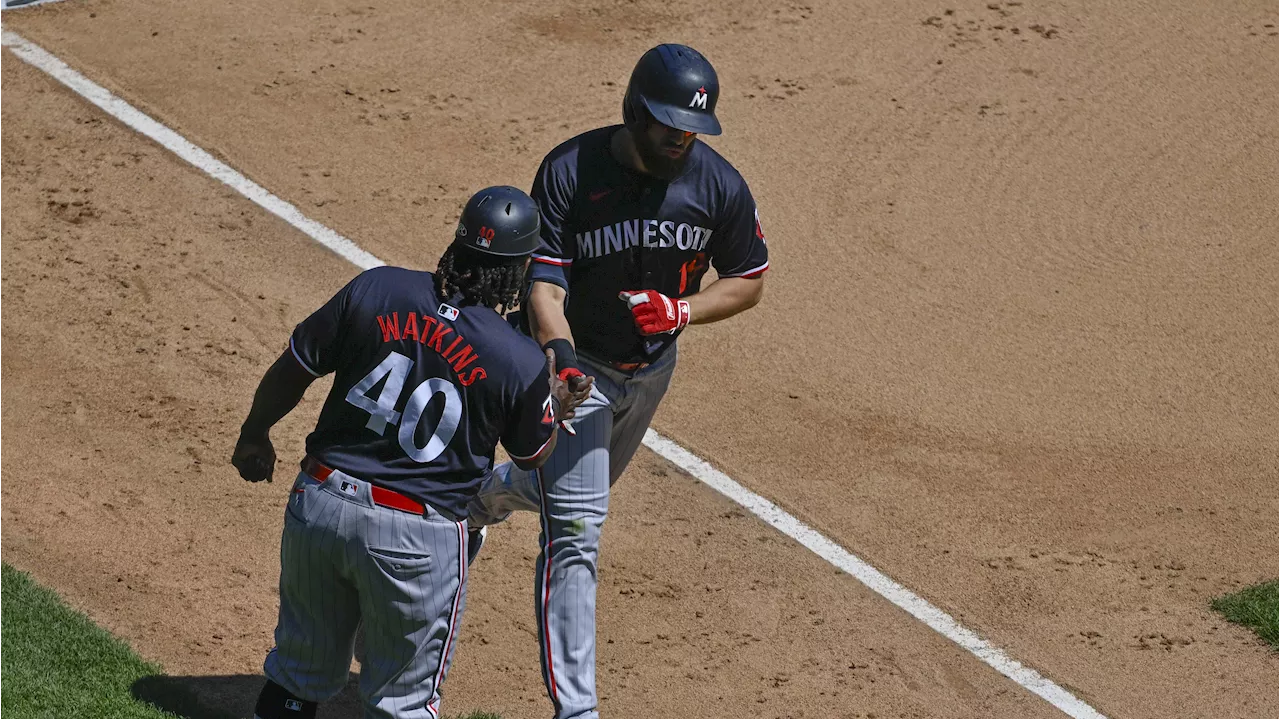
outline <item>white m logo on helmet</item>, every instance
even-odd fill
[[[705,87],[700,87],[698,91],[696,91],[689,105],[691,108],[696,107],[705,110],[707,107],[708,98]]]

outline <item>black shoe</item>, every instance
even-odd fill
[[[468,530],[467,565],[470,566],[474,561],[484,543],[487,533],[487,527],[482,527],[478,529]]]

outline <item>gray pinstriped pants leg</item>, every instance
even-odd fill
[[[607,514],[610,488],[632,459],[669,384],[677,360],[674,346],[658,363],[630,375],[584,360],[584,370],[596,378],[592,395],[572,421],[577,437],[561,432],[553,454],[541,470],[529,474],[507,462],[494,469],[471,508],[473,525],[501,521],[512,510],[541,512],[541,549],[535,574],[535,604],[544,680],[558,719],[598,719],[595,678],[597,565],[601,530]]]
[[[363,624],[365,654],[361,668],[360,689],[368,719],[438,719],[441,685],[445,679],[465,605],[466,585],[466,527],[429,508],[426,517],[373,505],[368,484],[335,470],[322,485],[303,473],[298,476],[287,508],[281,548],[280,609],[274,647],[264,662],[265,675],[298,698],[320,702],[335,696],[347,682],[356,631]]]

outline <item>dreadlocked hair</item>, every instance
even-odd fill
[[[462,294],[462,305],[480,305],[494,308],[502,315],[518,304],[520,294],[525,284],[525,257],[501,257],[450,246],[440,258],[436,274],[441,302],[457,294]]]

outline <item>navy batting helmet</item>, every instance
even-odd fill
[[[474,194],[464,207],[455,232],[454,244],[485,254],[501,257],[521,257],[531,254],[539,244],[540,217],[538,207],[529,195],[517,188],[509,186],[496,186],[484,189]]]
[[[632,72],[624,100],[624,121],[630,127],[643,126],[647,114],[663,125],[688,132],[710,135],[720,135],[721,127],[714,113],[719,93],[718,78],[712,65],[702,54],[690,47],[678,44],[663,44],[649,50],[640,59]]]

